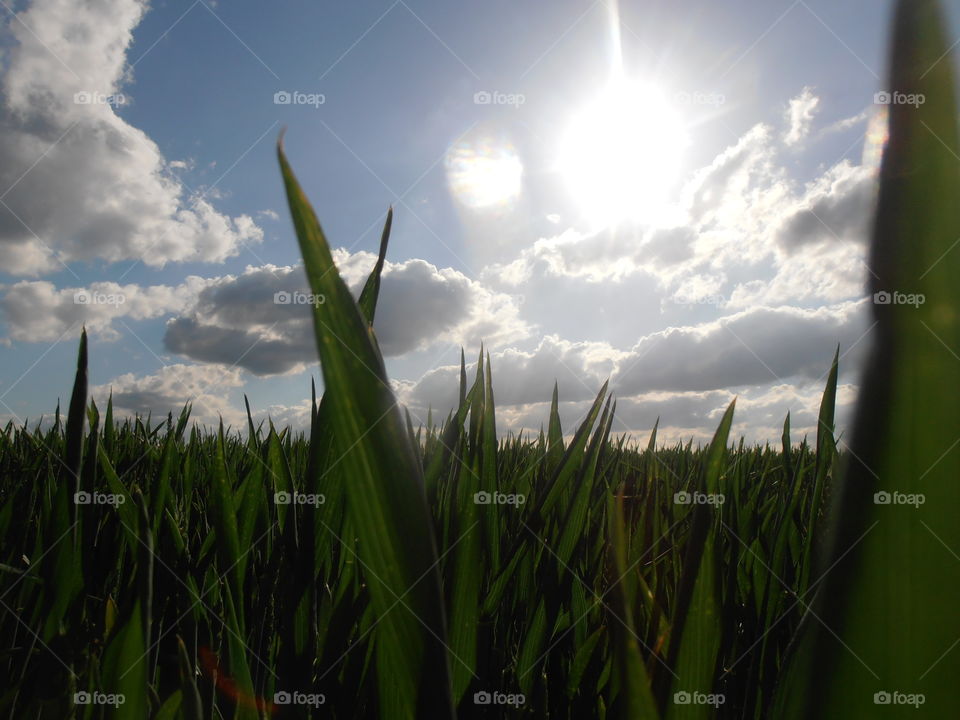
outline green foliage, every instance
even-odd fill
[[[116,419],[111,397],[103,417],[87,397],[87,339],[83,333],[66,423],[0,429],[0,716],[53,720],[106,717],[176,719],[528,717],[572,718],[777,718],[915,716],[912,704],[878,709],[875,694],[923,695],[925,717],[958,717],[957,660],[960,528],[954,518],[960,503],[960,413],[955,396],[960,368],[951,348],[960,348],[960,251],[950,253],[960,233],[960,145],[947,44],[934,0],[902,1],[897,13],[890,90],[927,99],[921,106],[892,104],[890,146],[884,160],[871,260],[873,290],[926,295],[923,305],[875,305],[878,338],[865,378],[850,450],[833,434],[840,353],[834,355],[819,412],[815,447],[793,441],[788,415],[778,449],[729,444],[735,406],[731,403],[708,447],[657,445],[657,422],[645,447],[611,435],[616,407],[604,384],[579,425],[564,437],[555,386],[546,431],[533,438],[497,436],[492,362],[482,351],[472,368],[461,358],[459,403],[439,425],[403,414],[392,392],[372,327],[392,218],[388,213],[377,262],[356,301],[333,264],[329,244],[281,149],[278,158],[312,293],[325,296],[312,315],[326,393],[312,399],[308,434],[255,424],[248,404],[245,432],[190,426],[190,407],[152,428],[150,418]],[[873,501],[881,493],[926,498],[917,506]],[[307,703],[281,703],[288,694]]]
[[[324,695],[323,707],[284,709],[296,717],[435,717],[441,706],[463,718],[486,717],[491,708],[473,703],[476,692],[526,696],[518,712],[533,717],[707,717],[714,708],[675,703],[675,693],[724,694],[723,716],[755,715],[770,699],[770,685],[752,682],[770,671],[759,668],[761,642],[766,663],[777,667],[801,613],[784,602],[801,588],[809,536],[804,509],[812,506],[819,466],[829,468],[804,441],[788,451],[727,447],[732,405],[710,447],[643,445],[610,436],[615,410],[604,386],[566,445],[554,408],[549,438],[496,438],[491,365],[482,355],[458,407],[445,421],[411,436],[395,403],[368,381],[338,380],[343,396],[326,393],[314,406],[310,436],[246,422],[247,433],[188,426],[189,406],[177,421],[156,426],[128,419],[90,426],[90,491],[118,504],[72,504],[61,514],[52,500],[71,477],[56,466],[69,441],[62,424],[47,431],[9,425],[0,434],[0,530],[4,537],[0,591],[9,610],[0,616],[5,645],[0,712],[43,718],[70,717],[74,691],[125,693],[118,717],[267,717],[276,692]],[[70,510],[75,512],[80,593],[45,579],[42,560],[72,538]],[[377,366],[379,355],[353,299],[354,331],[341,322],[341,332]],[[390,435],[367,434],[383,446],[372,448],[356,433],[388,408],[395,414]],[[43,626],[47,607],[62,608],[49,642],[26,628]],[[678,502],[675,494],[724,495],[728,502],[714,505]],[[370,372],[342,361],[327,363],[325,372]],[[769,579],[773,575],[791,579],[789,591]]]
[[[900,0],[895,16],[888,88],[892,97],[924,99],[921,103],[891,103],[889,141],[884,154],[870,256],[870,292],[923,296],[919,304],[874,304],[874,345],[864,375],[847,466],[833,493],[826,550],[809,586],[817,591],[804,599],[808,612],[779,693],[776,716],[801,718],[833,715],[846,718],[907,717],[960,717],[960,697],[955,690],[959,661],[952,645],[960,634],[956,601],[960,594],[960,525],[956,520],[960,501],[960,451],[960,410],[955,393],[960,384],[960,284],[960,255],[954,249],[960,234],[960,145],[957,126],[956,81],[942,11],[934,0]]]

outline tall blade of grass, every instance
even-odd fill
[[[617,661],[614,665],[616,675],[617,703],[620,708],[620,716],[626,720],[657,720],[660,716],[657,710],[649,678],[640,650],[633,610],[637,605],[637,573],[627,562],[628,548],[627,534],[625,526],[622,494],[608,499],[608,516],[610,543],[609,549],[617,588],[611,595],[612,610],[619,617],[611,625]]]
[[[604,445],[607,441],[610,424],[613,418],[610,406],[612,398],[608,397],[603,411],[586,454],[583,470],[577,478],[578,483],[561,526],[559,538],[556,547],[557,556],[564,566],[570,563],[576,546],[583,538],[591,536],[590,528],[586,524],[590,499],[595,490],[597,464]]]
[[[719,515],[709,504],[699,503],[694,506],[692,525],[683,565],[671,633],[671,643],[667,664],[673,670],[672,697],[666,699],[666,716],[669,720],[706,718],[713,714],[715,708],[708,703],[681,702],[693,693],[712,694],[721,635],[717,564],[714,549],[714,531]],[[710,495],[718,494],[735,406],[735,399],[727,409],[706,453],[702,486],[704,492]]]
[[[161,454],[161,465],[154,486],[151,490],[151,504],[153,509],[152,528],[155,536],[160,526],[160,520],[166,507],[168,499],[171,493],[170,478],[176,458],[175,435],[171,432],[166,436]]]
[[[546,600],[542,596],[534,598],[528,608],[533,608],[524,613],[526,620],[523,626],[524,635],[516,665],[519,672],[517,680],[522,693],[529,697],[541,671],[540,669],[545,659],[544,647],[548,638],[547,634],[550,629],[547,625],[548,614]]]
[[[821,536],[816,530],[820,524],[823,492],[827,481],[827,474],[831,470],[836,450],[834,435],[834,427],[839,355],[839,346],[833,360],[822,398],[818,416],[817,443],[814,485],[811,504],[806,515],[807,532],[804,545],[804,557],[801,572],[800,588],[805,590],[808,586],[816,540]]]
[[[266,464],[269,471],[270,479],[273,490],[272,497],[275,498],[277,494],[285,494],[289,497],[295,490],[289,465],[280,440],[271,424],[266,443]],[[296,506],[280,502],[275,504],[277,515],[277,520],[281,533],[285,528],[289,512],[294,523],[296,519],[293,510]]]
[[[188,655],[183,639],[178,634],[177,639],[177,645],[180,674],[181,691],[182,695],[181,707],[183,712],[184,720],[203,720],[203,708],[201,698],[196,684],[194,668],[195,664]]]
[[[790,413],[788,412],[785,418],[781,437],[782,457],[785,468],[788,474],[792,474],[791,449],[790,418]]]
[[[960,253],[953,247],[960,235],[960,167],[954,68],[942,5],[934,0],[899,0],[895,11],[889,89],[899,100],[889,105],[889,141],[883,158],[871,253],[871,292],[923,294],[924,304],[874,303],[874,343],[862,383],[844,481],[833,492],[828,553],[818,572],[829,571],[817,588],[817,597],[775,708],[778,717],[814,717],[875,718],[885,711],[904,717],[915,713],[914,704],[897,703],[895,694],[923,701],[924,717],[960,717],[960,695],[956,690],[960,656],[951,646],[960,634],[956,601],[960,594],[960,526],[955,519],[960,502],[960,453],[955,445],[960,434],[960,409],[954,392],[960,385],[960,323],[956,312],[960,304]]]
[[[555,380],[549,415],[548,431],[547,435],[548,447],[546,462],[546,471],[547,475],[552,474],[560,464],[564,452],[563,439],[558,407],[558,385]]]
[[[369,324],[373,325],[380,287],[382,270],[384,265],[389,238],[392,225],[393,211],[392,205],[389,209],[381,237],[377,261],[362,290],[358,303],[361,311]]]
[[[453,503],[450,511],[455,517],[453,536],[449,543],[456,543],[453,552],[453,566],[449,584],[450,604],[450,647],[457,660],[452,666],[453,696],[455,702],[460,704],[472,680],[476,669],[479,608],[484,567],[481,550],[483,536],[480,523],[485,519],[482,515],[498,512],[498,507],[490,505],[478,505],[474,500],[474,493],[480,491],[480,482],[477,470],[479,465],[475,459],[472,467],[465,464],[457,482]]]
[[[115,430],[112,397],[112,388],[111,390],[108,399],[103,428],[103,443],[107,448],[108,454],[113,451],[115,442]]]
[[[238,565],[239,575],[245,577],[247,566],[251,559],[251,553],[246,551],[253,545],[254,537],[262,532],[261,528],[267,524],[268,505],[263,476],[265,467],[263,463],[254,461],[235,496],[234,503],[237,515],[238,547],[242,550]]]
[[[100,468],[103,474],[106,485],[112,494],[124,499],[115,506],[120,519],[124,537],[131,553],[136,554],[139,547],[139,518],[133,496],[119,478],[110,461],[102,444],[98,449]]]
[[[243,596],[235,597],[231,585],[227,583],[223,593],[226,609],[226,630],[225,637],[228,651],[230,684],[233,688],[233,698],[235,705],[233,720],[259,720],[259,716],[251,672],[246,656],[247,647],[243,627],[242,604],[244,600]]]
[[[547,520],[555,506],[560,499],[561,493],[581,467],[590,433],[596,423],[607,392],[608,382],[605,382],[587,415],[577,430],[571,443],[562,456],[560,464],[549,479],[539,491],[539,498],[531,511],[524,511],[528,517],[526,530],[536,533],[547,526]],[[484,609],[489,608],[498,603],[519,565],[520,556],[526,554],[530,549],[527,533],[516,536],[507,554],[510,559],[490,584],[490,592],[484,604]]]
[[[123,694],[124,703],[114,707],[108,707],[108,717],[121,718],[149,718],[149,708],[147,687],[148,681],[148,663],[146,655],[147,646],[143,636],[143,613],[140,601],[136,600],[128,617],[104,650],[102,674],[104,688],[93,688],[99,692],[114,694]]]
[[[60,630],[61,620],[81,588],[83,581],[80,572],[81,564],[78,553],[81,536],[80,509],[75,501],[75,494],[81,490],[80,481],[88,379],[87,336],[84,328],[81,334],[75,378],[69,408],[64,441],[65,452],[60,464],[54,499],[53,513],[48,514],[46,532],[47,542],[58,544],[43,557],[40,569],[46,590],[42,604],[38,609],[43,622],[42,637],[48,644]],[[61,536],[69,531],[68,537]]]
[[[571,443],[562,456],[560,464],[546,485],[541,491],[540,499],[532,514],[534,519],[542,520],[550,511],[559,499],[561,492],[565,490],[570,480],[579,467],[591,432],[595,424],[607,392],[608,380],[603,385],[587,415],[577,430]]]
[[[367,577],[372,603],[380,619],[375,631],[380,714],[383,718],[449,717],[453,715],[450,674],[445,644],[446,630],[432,521],[428,513],[420,461],[414,453],[380,356],[366,321],[334,265],[327,240],[280,147],[278,155],[290,209],[312,291],[325,297],[327,301],[314,307],[314,325],[326,391],[331,400],[330,420],[347,485],[347,510],[359,538],[359,557]]]
[[[137,492],[133,499],[139,515],[140,536],[136,552],[136,585],[128,594],[130,598],[130,609],[124,623],[108,643],[104,651],[102,679],[105,686],[99,691],[122,695],[125,701],[109,711],[108,716],[118,718],[147,717],[149,705],[148,685],[150,660],[148,645],[151,633],[152,613],[154,545],[150,521],[142,494]]]
[[[82,453],[84,423],[86,415],[86,406],[88,379],[87,374],[87,335],[84,327],[81,336],[75,379],[69,408],[66,428],[65,445],[64,470],[70,473],[71,485],[72,492],[77,492],[79,488],[78,484]]]
[[[226,571],[233,598],[243,599],[243,577],[241,563],[237,515],[232,487],[228,475],[224,447],[224,433],[221,421],[212,464],[211,488],[212,492],[212,509],[218,559],[222,574]]]
[[[495,412],[489,352],[486,357],[483,411],[480,441],[481,445],[480,454],[481,487],[488,492],[504,491],[510,493],[513,489],[500,488],[501,480],[497,471],[497,444]],[[500,544],[502,540],[501,530],[502,524],[498,505],[486,508],[493,511],[484,514],[485,529],[487,540],[487,553],[491,572],[497,572],[500,567]]]

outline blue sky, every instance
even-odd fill
[[[870,342],[862,263],[876,167],[863,152],[876,136],[890,8],[888,2],[621,2],[584,2],[520,3],[362,2],[171,2],[36,0],[3,5],[0,194],[0,418],[36,419],[68,396],[80,324],[91,333],[91,382],[99,398],[112,387],[127,412],[163,413],[193,397],[198,420],[239,422],[244,391],[259,414],[302,424],[311,373],[319,377],[301,309],[272,303],[274,293],[304,287],[273,151],[280,127],[287,127],[286,148],[352,286],[361,282],[372,262],[387,205],[396,211],[378,328],[400,398],[421,418],[429,405],[444,412],[455,391],[453,367],[462,345],[475,358],[481,339],[492,355],[500,429],[538,428],[554,377],[559,381],[568,430],[608,375],[621,402],[621,431],[647,432],[658,414],[668,437],[707,436],[732,395],[740,396],[738,430],[754,439],[772,438],[788,409],[800,429],[810,427],[834,346],[845,355],[840,407],[848,411],[856,392],[856,365]],[[572,125],[609,81],[618,56],[625,76],[645,89],[639,98],[647,141],[626,177],[657,197],[657,211],[617,222],[588,214],[583,193],[612,189],[582,172],[578,186],[561,162]],[[468,190],[494,195],[480,206],[453,179],[454,159],[468,153]],[[278,91],[323,97],[311,104],[275,104]],[[77,304],[77,291],[125,301]],[[666,140],[675,126],[687,137],[682,152]],[[119,94],[125,102],[105,105],[98,98]],[[478,105],[477,92],[504,101]]]

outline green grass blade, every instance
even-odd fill
[[[637,604],[636,570],[627,563],[628,543],[624,517],[622,496],[608,498],[608,518],[610,542],[609,550],[616,582],[616,590],[611,594],[612,610],[618,618],[611,621],[612,634],[616,655],[614,670],[617,693],[616,703],[620,708],[620,716],[626,720],[657,720],[660,716],[657,710],[650,679],[641,655],[633,609]]]
[[[434,537],[423,485],[422,466],[415,455],[373,337],[365,319],[335,267],[326,238],[282,151],[278,146],[278,155],[291,213],[312,291],[325,297],[327,301],[314,307],[314,323],[334,437],[346,479],[347,511],[359,537],[359,558],[365,571],[374,608],[381,619],[376,629],[377,674],[380,691],[380,713],[383,718],[450,717],[453,713],[444,613]],[[398,597],[403,601],[394,609]]]
[[[714,528],[719,515],[712,505],[702,503],[694,505],[691,531],[685,556],[671,632],[671,645],[667,663],[674,673],[671,695],[666,700],[666,717],[671,720],[705,718],[713,714],[715,706],[705,702],[690,702],[694,697],[714,695],[713,685],[721,636],[718,591],[718,575],[714,550]],[[720,483],[735,406],[735,399],[727,409],[706,453],[702,488],[705,493],[714,495],[720,492]]]
[[[960,255],[953,247],[960,236],[960,151],[951,42],[941,5],[933,0],[900,0],[896,8],[888,91],[919,102],[889,104],[889,141],[883,158],[870,261],[871,292],[924,295],[925,303],[882,302],[873,304],[874,344],[862,382],[845,477],[833,493],[829,550],[819,569],[831,568],[817,589],[817,598],[778,698],[777,717],[835,716],[854,719],[889,716],[960,717],[960,697],[956,690],[960,655],[948,649],[960,634],[960,616],[955,609],[960,592],[960,526],[955,518],[960,502],[960,454],[955,446],[960,433],[960,408],[955,393],[960,384],[960,323],[956,312],[960,304]],[[913,704],[897,703],[895,693],[924,700],[918,713]],[[891,707],[879,707],[874,701],[891,698]]]
[[[380,289],[382,269],[384,265],[389,238],[392,225],[393,211],[392,205],[389,209],[382,233],[377,261],[362,290],[358,303],[361,311],[369,324],[372,325],[374,321],[376,305]]]

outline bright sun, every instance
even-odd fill
[[[574,116],[563,136],[559,153],[559,169],[586,219],[597,227],[608,227],[627,221],[650,221],[661,211],[679,171],[681,156],[688,142],[682,119],[660,92],[655,87],[621,78],[611,82],[602,92]]]

